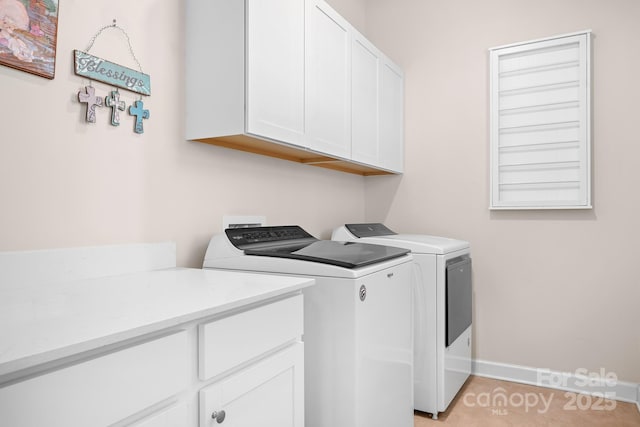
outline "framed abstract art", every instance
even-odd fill
[[[56,48],[58,20],[58,6],[59,0],[0,0],[0,64],[50,79],[54,78],[55,70]]]

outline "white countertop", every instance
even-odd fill
[[[168,269],[108,277],[80,280],[43,286],[0,290],[0,384],[3,376],[45,363],[176,326],[191,321],[220,313],[298,290],[314,284],[313,279],[248,273],[193,269]]]

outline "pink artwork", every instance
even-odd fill
[[[51,79],[54,79],[55,69],[56,46],[58,15],[58,0],[0,0],[0,64]]]

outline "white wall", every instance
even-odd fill
[[[184,2],[159,0],[115,0],[103,1],[61,0],[60,5],[56,73],[54,81],[0,66],[0,91],[3,101],[0,106],[0,251],[173,240],[177,242],[178,265],[200,267],[209,237],[222,229],[222,216],[226,214],[263,214],[270,224],[299,224],[316,236],[327,238],[337,222],[364,220],[364,177],[316,168],[184,140],[183,58],[184,54]],[[77,93],[88,82],[73,73],[72,50],[86,50],[91,38],[101,26],[111,24],[114,18],[129,34],[135,53],[145,72],[151,76],[152,95],[143,101],[150,112],[143,135],[134,135],[132,118],[124,114],[120,127],[109,125],[110,112],[105,108],[98,111],[97,124],[84,122],[85,107],[77,102]],[[136,68],[125,39],[118,30],[109,29],[98,38],[90,53],[130,68]],[[363,3],[348,3],[351,16],[364,20]],[[101,83],[94,83],[98,94],[105,96],[113,88]],[[129,104],[137,97],[121,89],[121,96]]]
[[[581,367],[597,373],[601,367],[618,375],[619,379],[640,383],[640,279],[636,268],[640,235],[640,167],[640,147],[637,128],[640,118],[640,48],[640,3],[635,0],[486,0],[367,0],[366,35],[406,70],[405,92],[406,172],[403,177],[368,179],[366,185],[367,221],[383,221],[399,232],[420,232],[470,240],[474,259],[475,358],[572,372]],[[489,212],[488,207],[489,191],[488,150],[488,49],[495,46],[583,30],[593,29],[593,166],[594,210],[584,211]]]

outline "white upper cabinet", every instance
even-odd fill
[[[306,130],[310,148],[332,155],[348,159],[351,158],[350,112],[351,106],[350,27],[349,23],[340,16],[323,1],[307,0],[305,3],[306,11],[305,30],[306,84],[305,96]]]
[[[304,145],[304,51],[304,3],[296,0],[247,0],[246,23],[247,27],[246,62],[247,132],[252,134],[298,145]]]
[[[403,145],[402,136],[403,75],[401,70],[361,35],[323,0],[186,0],[186,135],[188,139],[327,168],[364,175],[376,175],[402,172]]]

